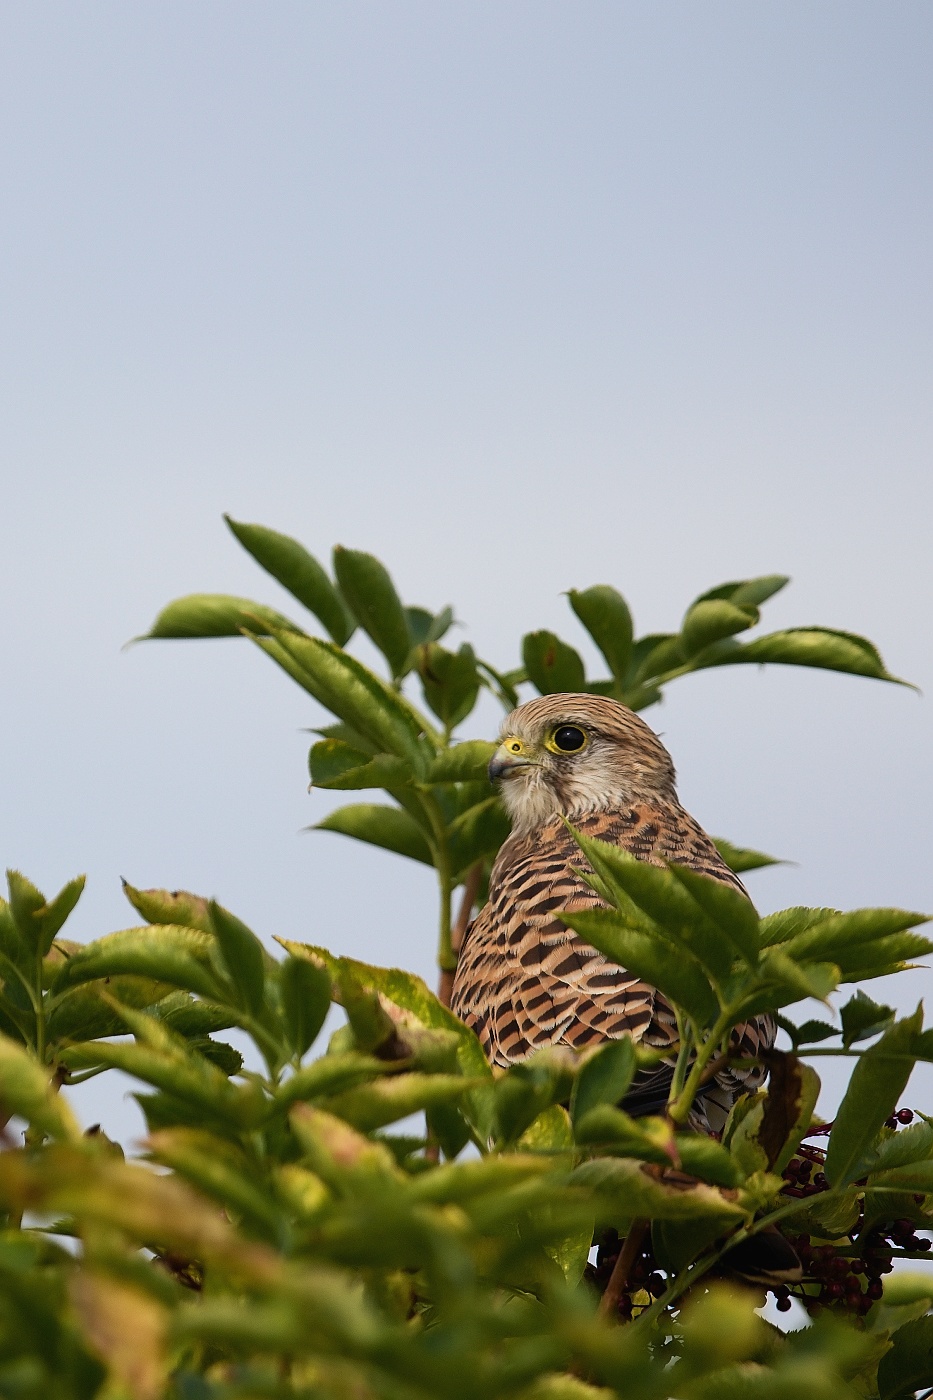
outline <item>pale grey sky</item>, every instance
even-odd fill
[[[931,692],[931,177],[933,12],[924,0],[877,3],[588,3],[193,3],[21,3],[0,13],[0,263],[5,617],[3,857],[50,891],[81,869],[90,883],[71,930],[85,939],[133,922],[118,877],[214,893],[268,938],[276,932],[430,973],[434,895],[428,872],[331,836],[297,834],[330,805],[304,789],[310,702],[245,643],[159,644],[120,651],[170,597],[203,588],[284,600],[223,529],[221,511],[291,532],[324,558],[335,540],[380,554],[409,602],[454,603],[469,638],[496,663],[514,664],[522,631],[548,625],[578,640],[562,590],[610,581],[629,597],[642,630],[673,627],[694,594],[723,579],[784,570],[795,582],[765,613],[769,626],[815,622],[868,633],[896,672]],[[929,698],[869,681],[773,669],[718,671],[681,681],[647,718],[666,734],[688,806],[710,830],[799,862],[750,879],[760,905],[892,903],[932,910],[929,826],[933,733]],[[132,1112],[87,1098],[112,1131],[132,1131]],[[929,972],[901,978],[902,1005],[933,988]],[[495,724],[488,707],[466,733]]]

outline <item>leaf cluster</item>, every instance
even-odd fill
[[[916,1059],[933,1059],[933,1037],[916,1014],[899,1022],[860,992],[841,1010],[842,1051],[859,1059],[828,1146],[829,1189],[812,1204],[786,1200],[779,1173],[810,1126],[817,1077],[794,1055],[766,1093],[740,1099],[720,1144],[689,1129],[690,1076],[728,1046],[730,1027],[750,1011],[796,1000],[802,980],[825,997],[836,980],[860,981],[919,951],[918,916],[885,911],[792,911],[760,920],[714,883],[620,861],[616,849],[580,840],[589,868],[613,906],[590,935],[671,994],[690,1047],[665,1117],[630,1118],[623,1105],[639,1075],[657,1071],[657,1056],[626,1039],[584,1055],[548,1050],[503,1074],[493,1074],[474,1035],[415,977],[288,941],[275,958],[237,917],[216,903],[185,893],[125,888],[143,923],[79,946],[60,935],[78,883],[50,902],[17,874],[0,909],[3,969],[0,1093],[8,1120],[25,1125],[24,1144],[0,1155],[0,1385],[14,1395],[181,1397],[311,1396],[411,1400],[484,1395],[529,1400],[728,1395],[897,1395],[903,1381],[929,1375],[924,1327],[933,1291],[876,1305],[861,1332],[828,1318],[808,1332],[784,1337],[754,1315],[755,1295],[713,1277],[724,1252],[784,1217],[830,1239],[857,1194],[868,1228],[907,1210],[923,1228],[933,1201],[933,1132],[925,1121],[896,1135],[885,1126]],[[625,1234],[635,1220],[650,1220],[666,1273],[665,1291],[625,1328],[602,1319],[586,1259],[602,1230]],[[129,1162],[99,1131],[83,1134],[58,1087],[112,1067],[134,1077],[149,1129],[145,1161]],[[216,1035],[235,1027],[251,1046],[246,1063]],[[325,1047],[316,1046],[332,1004],[344,1017]],[[801,1054],[820,1037],[795,1026]],[[650,945],[661,961],[639,967]]]

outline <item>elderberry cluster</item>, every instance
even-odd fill
[[[633,1262],[628,1279],[628,1289],[621,1294],[617,1309],[620,1320],[629,1320],[637,1308],[635,1297],[640,1293],[646,1293],[652,1298],[657,1298],[664,1292],[668,1284],[668,1279],[658,1267],[654,1255],[649,1232],[641,1249]],[[605,1290],[622,1246],[617,1230],[609,1228],[603,1231],[597,1245],[597,1261],[595,1267],[588,1267],[587,1274],[601,1292]]]

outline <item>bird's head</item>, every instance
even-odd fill
[[[537,698],[512,711],[503,722],[499,746],[489,765],[489,777],[500,782],[502,797],[517,832],[529,831],[560,814],[572,819],[592,811],[619,809],[640,801],[676,801],[674,768],[668,752],[653,731],[631,709],[612,699],[588,694],[553,694]]]

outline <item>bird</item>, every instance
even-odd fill
[[[748,894],[709,836],[677,800],[674,763],[658,736],[635,712],[613,698],[583,692],[542,695],[513,710],[504,720],[499,745],[488,768],[511,820],[511,831],[492,866],[488,900],[466,931],[454,976],[450,1009],[476,1033],[492,1066],[505,1070],[548,1046],[583,1052],[629,1034],[636,1043],[667,1053],[655,1070],[641,1070],[621,1105],[634,1116],[664,1112],[677,1048],[676,1013],[661,991],[606,957],[563,923],[558,912],[606,908],[606,902],[584,878],[593,872],[565,822],[654,866],[681,865]],[[736,1097],[761,1085],[768,1072],[761,1059],[774,1044],[777,1024],[765,1014],[735,1029],[731,1038],[734,1058],[754,1062],[721,1069],[695,1100],[690,1127],[709,1133],[720,1132]]]

